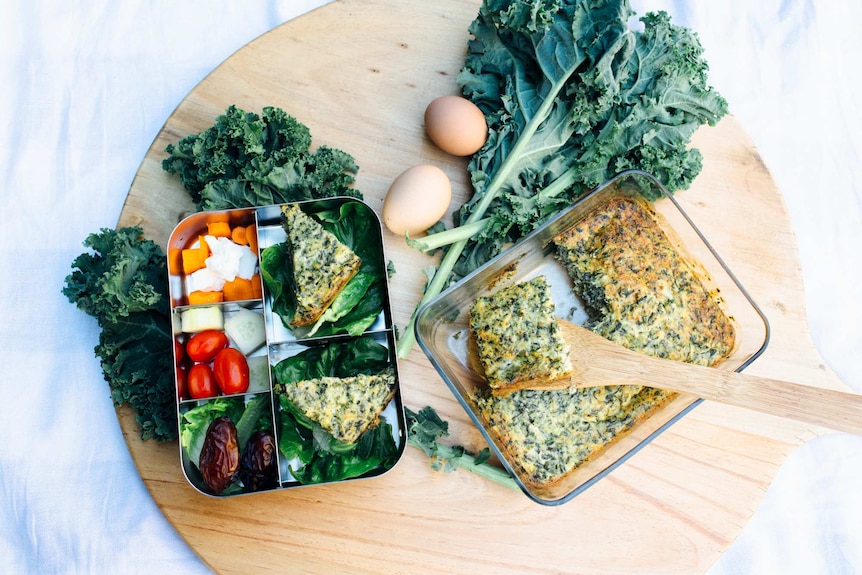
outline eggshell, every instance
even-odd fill
[[[449,95],[436,98],[427,106],[424,117],[426,132],[431,140],[442,150],[456,156],[468,156],[479,150],[486,141],[488,129],[484,114],[474,103],[463,97]]]
[[[384,200],[382,211],[383,222],[388,229],[397,235],[409,234],[414,235],[426,230],[442,218],[449,206],[451,199],[451,184],[447,175],[438,167],[431,165],[417,165],[404,171],[392,182]]]

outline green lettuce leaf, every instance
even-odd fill
[[[200,454],[210,425],[216,418],[224,416],[230,419],[236,427],[238,444],[241,458],[251,436],[258,431],[273,430],[273,423],[270,394],[259,394],[246,401],[246,397],[218,397],[193,407],[182,414],[180,440],[183,451],[194,466],[190,476],[202,486],[202,478],[199,483],[196,474],[199,470]],[[243,486],[235,482],[220,495],[229,495],[243,491]]]

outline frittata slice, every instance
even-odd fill
[[[485,422],[488,430],[509,456],[525,482],[535,486],[547,486],[559,481],[599,452],[618,436],[625,433],[657,406],[666,400],[670,393],[656,388],[627,385],[623,386],[573,387],[551,390],[520,390],[501,397],[482,392],[473,397],[476,411]]]
[[[291,325],[298,327],[310,325],[316,322],[342,290],[358,271],[362,263],[361,259],[348,247],[341,242],[318,222],[303,212],[295,203],[281,207],[284,218],[283,226],[288,236],[287,244],[291,255],[294,277],[296,310]]]
[[[318,423],[336,439],[349,444],[354,444],[366,430],[377,425],[379,416],[394,396],[395,390],[395,376],[394,369],[388,368],[380,373],[371,375],[363,374],[344,378],[326,377],[304,380],[279,386],[279,392],[285,394],[288,399],[310,419]]]
[[[519,389],[541,388],[568,376],[572,370],[569,347],[564,341],[556,317],[549,284],[543,275],[530,280],[507,286],[488,296],[481,296],[474,301],[470,310],[470,336],[475,345],[479,363],[485,379],[495,395],[503,395]]]
[[[730,355],[735,344],[735,328],[732,321],[723,311],[717,291],[707,289],[692,266],[673,245],[650,213],[636,201],[626,198],[618,198],[556,238],[557,254],[574,283],[574,291],[582,296],[593,316],[585,327],[621,345],[648,355],[708,366],[714,365]]]

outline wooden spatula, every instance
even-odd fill
[[[702,398],[850,433],[862,434],[862,395],[849,393],[718,369],[688,364],[671,360],[653,358],[624,348],[576,324],[563,320],[559,320],[564,338],[570,346],[574,371],[569,384],[581,387],[628,384],[643,385],[692,394]]]

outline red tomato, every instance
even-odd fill
[[[238,350],[234,348],[225,348],[216,354],[213,364],[213,371],[217,385],[225,395],[232,394],[243,393],[248,390],[250,380],[249,367],[245,356]]]
[[[213,371],[208,364],[195,364],[189,370],[187,374],[187,388],[189,396],[194,399],[202,399],[212,397],[218,395],[218,390],[214,376]]]
[[[174,338],[174,347],[175,361],[178,365],[184,358],[184,345],[180,342],[178,338]]]
[[[176,369],[176,380],[177,396],[179,400],[185,399],[188,395],[187,386],[187,374],[185,368],[177,366]]]
[[[195,334],[190,338],[186,345],[186,353],[190,359],[196,362],[208,362],[212,360],[219,351],[227,347],[228,343],[227,335],[223,332],[216,330],[206,330]]]

